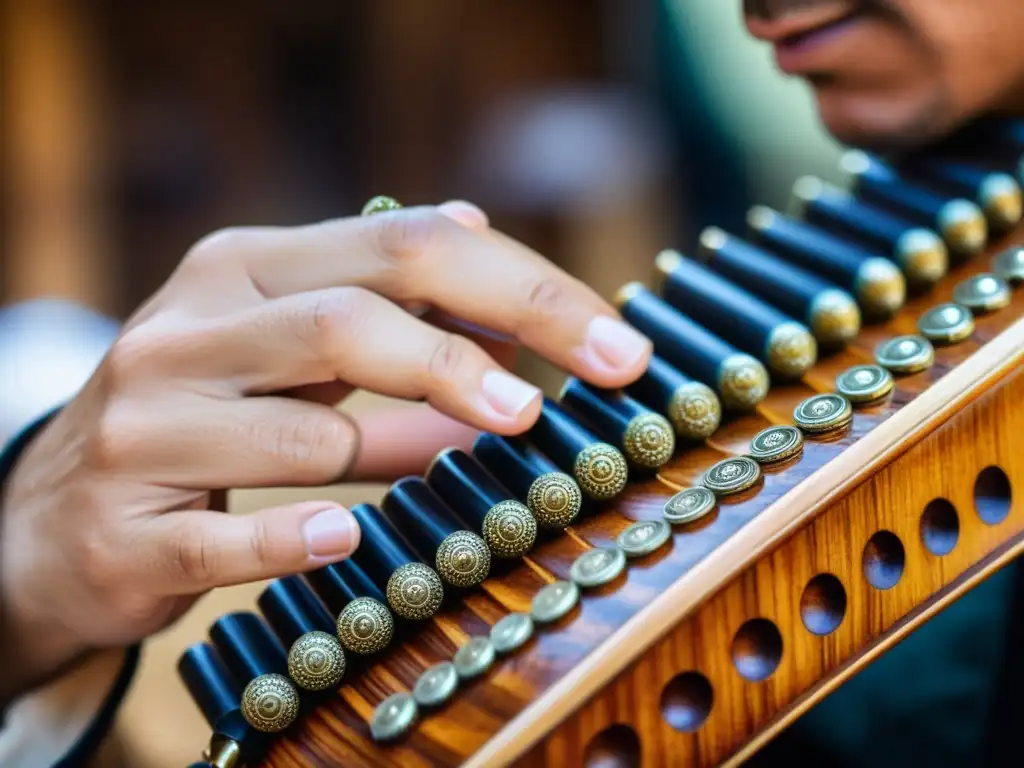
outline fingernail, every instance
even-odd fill
[[[594,318],[589,324],[585,344],[586,351],[605,364],[615,368],[629,368],[634,366],[650,353],[651,344],[648,339],[626,324],[614,318],[602,315]]]
[[[512,375],[505,372],[492,370],[484,374],[482,386],[484,396],[490,406],[503,415],[514,419],[541,396],[541,391],[537,388]]]
[[[455,220],[464,226],[471,229],[482,229],[489,226],[488,216],[478,207],[465,201],[450,201],[439,206],[438,210],[445,215]]]
[[[303,531],[309,555],[315,557],[336,557],[341,558],[351,554],[359,543],[359,528],[353,516],[346,510],[339,508],[331,508],[319,512],[305,523]]]

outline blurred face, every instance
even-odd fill
[[[805,78],[812,87],[823,123],[840,140],[853,145],[882,148],[907,147],[940,137],[967,119],[989,112],[1024,113],[1024,0],[744,0],[747,27],[755,37],[773,43],[777,64],[785,73]]]

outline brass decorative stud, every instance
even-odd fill
[[[658,469],[670,460],[675,450],[675,433],[670,422],[658,413],[645,413],[632,418],[627,425],[623,437],[623,446],[626,457],[636,465],[650,469]]]
[[[839,289],[827,289],[816,295],[809,308],[807,320],[813,334],[820,344],[829,347],[843,346],[857,337],[861,327],[862,318],[860,309],[853,297],[846,292]]]
[[[532,636],[534,628],[531,616],[525,613],[511,613],[500,620],[491,628],[490,635],[491,642],[496,652],[500,654],[507,654],[523,646]]]
[[[527,506],[541,527],[553,529],[565,528],[576,518],[582,506],[582,493],[576,482],[566,474],[558,472],[552,472],[537,477],[530,486],[527,495]]]
[[[886,396],[894,387],[894,379],[888,370],[878,365],[858,365],[843,371],[836,379],[836,391],[851,402],[860,404],[874,402]]]
[[[938,227],[940,233],[953,252],[962,257],[973,256],[979,253],[986,246],[989,234],[987,221],[983,212],[978,206],[968,200],[958,199],[946,203],[938,214]]]
[[[235,768],[239,765],[242,753],[241,744],[237,741],[222,734],[214,733],[211,737],[209,747],[203,751],[203,758],[214,768]]]
[[[468,531],[456,531],[445,538],[435,553],[435,563],[437,572],[444,582],[456,587],[465,588],[475,586],[483,582],[490,573],[491,563],[491,553],[486,543],[480,536]]]
[[[537,531],[537,522],[528,508],[520,502],[512,500],[504,500],[493,506],[488,512],[483,521],[483,536],[492,554],[500,558],[519,558],[531,549],[536,539]]]
[[[416,701],[410,693],[400,692],[390,696],[382,702],[375,710],[370,723],[371,736],[378,742],[389,741],[399,737],[411,727],[417,717],[418,711]]]
[[[981,273],[965,280],[955,286],[953,292],[953,301],[977,313],[987,312],[1006,307],[1012,299],[1012,294],[1009,285],[999,276],[989,273]]]
[[[395,210],[402,208],[402,206],[396,199],[386,196],[375,196],[368,201],[364,206],[360,215],[367,216],[377,213]]]
[[[866,315],[879,319],[891,317],[902,307],[906,299],[906,278],[896,265],[886,259],[878,257],[870,257],[861,264],[856,277],[855,292],[859,303]]]
[[[748,457],[733,457],[718,462],[705,472],[701,479],[701,484],[717,496],[731,495],[745,491],[754,486],[761,479],[761,470],[758,464]]]
[[[634,523],[620,533],[616,539],[617,546],[629,557],[635,558],[645,556],[655,551],[668,542],[671,535],[671,528],[664,520],[651,520],[649,521],[641,521]]]
[[[625,554],[620,549],[607,547],[588,550],[576,559],[570,569],[570,577],[574,583],[583,588],[597,587],[613,581],[623,570],[626,564]]]
[[[700,486],[685,489],[671,497],[664,507],[663,516],[670,523],[674,525],[682,525],[701,519],[712,511],[716,505],[716,496],[707,488]]]
[[[692,381],[681,386],[674,392],[668,405],[668,416],[679,438],[701,441],[713,435],[720,425],[722,413],[721,403],[714,391],[703,383]]]
[[[496,655],[495,649],[489,637],[485,636],[474,636],[455,653],[453,661],[460,679],[466,680],[474,678],[486,672],[493,665]]]
[[[531,614],[535,622],[543,624],[554,622],[568,614],[578,603],[580,596],[580,589],[574,582],[560,580],[547,585],[537,592],[531,603]]]
[[[1012,228],[1019,222],[1024,214],[1024,200],[1020,184],[1011,175],[1003,173],[992,173],[987,176],[979,191],[978,200],[988,220],[997,231],[1004,232]]]
[[[930,309],[921,316],[918,321],[918,329],[922,336],[934,344],[954,344],[968,339],[974,331],[975,323],[972,312],[967,308],[955,303],[945,303]]]
[[[288,678],[280,674],[268,673],[253,679],[246,687],[242,695],[241,710],[244,719],[256,730],[267,733],[274,733],[282,731],[293,723],[298,715],[300,706],[300,699],[296,688]]]
[[[404,565],[394,571],[388,581],[386,592],[388,603],[397,615],[410,620],[425,620],[434,615],[442,604],[444,592],[442,582],[435,571],[422,563],[412,562]]]
[[[288,656],[288,676],[301,688],[311,691],[320,691],[335,687],[340,683],[344,676],[346,668],[346,659],[342,645],[336,637],[321,631],[313,631],[300,636],[291,646]]]
[[[781,323],[773,329],[767,342],[767,357],[772,371],[787,379],[798,378],[813,366],[817,360],[818,349],[816,340],[809,330],[800,323]]]
[[[751,440],[749,456],[759,463],[764,464],[780,462],[797,455],[803,450],[804,438],[800,430],[791,426],[786,425],[771,427],[761,431]]]
[[[909,284],[915,288],[924,288],[934,285],[947,274],[949,266],[949,256],[947,247],[941,238],[932,230],[921,228],[910,228],[898,240],[895,247],[895,257],[903,271]]]
[[[997,255],[993,262],[993,271],[1006,282],[1013,285],[1024,282],[1024,247],[1014,246]],[[1024,159],[1021,166],[1024,167]]]
[[[609,444],[598,442],[587,447],[576,456],[573,468],[573,474],[582,491],[587,495],[597,500],[607,500],[615,497],[625,488],[628,478],[628,465],[622,453]]]
[[[413,691],[413,696],[417,704],[422,707],[433,707],[438,706],[448,700],[453,694],[457,688],[459,679],[454,663],[448,661],[444,661],[434,665],[422,673],[415,684]]]
[[[389,609],[377,600],[367,597],[360,597],[348,603],[338,616],[337,625],[338,638],[345,650],[360,654],[372,654],[383,650],[391,641],[394,631],[394,619]]]
[[[893,338],[878,345],[875,351],[876,362],[894,373],[901,374],[911,374],[928,369],[934,363],[934,348],[928,340],[920,336],[914,335],[905,335]]]
[[[767,394],[770,384],[770,380],[767,370],[759,361],[749,355],[735,354],[725,359],[719,368],[719,391],[723,404],[728,408],[740,411],[750,410],[763,401]]]
[[[808,398],[800,403],[794,411],[794,420],[798,427],[805,432],[814,434],[837,430],[849,425],[853,418],[853,410],[850,401],[842,395],[833,393],[825,393]]]

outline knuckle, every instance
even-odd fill
[[[229,227],[217,230],[204,236],[191,247],[185,257],[184,262],[190,266],[203,266],[213,263],[219,262],[242,247],[247,235],[246,229],[241,227]]]
[[[336,351],[348,345],[351,339],[358,337],[360,327],[367,317],[370,298],[365,290],[358,288],[339,288],[323,292],[317,296],[311,309],[297,318],[297,336],[323,360],[328,361],[335,357]]]
[[[184,526],[170,541],[170,557],[171,567],[187,582],[202,584],[208,583],[216,571],[216,546],[212,539],[202,527]]]
[[[107,406],[95,420],[82,446],[83,464],[90,469],[98,471],[108,471],[118,468],[127,452],[128,437],[115,408]]]
[[[379,250],[388,259],[394,262],[406,262],[421,256],[437,248],[442,241],[447,238],[455,225],[452,220],[432,209],[410,209],[369,217],[368,222],[373,229]]]
[[[120,577],[119,558],[112,552],[106,537],[99,535],[95,530],[91,528],[83,531],[77,541],[77,550],[76,554],[82,579],[87,587],[99,591],[107,591],[118,583]]]
[[[468,363],[474,355],[475,348],[471,342],[463,337],[456,334],[446,333],[442,338],[431,354],[427,364],[427,372],[431,379],[448,381],[458,378],[466,369]]]
[[[543,323],[560,314],[564,309],[568,300],[568,289],[562,280],[552,276],[546,276],[533,283],[527,295],[526,306],[528,317],[534,323]]]
[[[281,425],[274,434],[269,449],[272,454],[296,469],[299,474],[298,479],[304,482],[319,482],[336,478],[345,470],[346,457],[352,454],[355,441],[354,430],[342,416],[335,418],[324,418],[317,413],[316,417],[304,415],[293,418]]]

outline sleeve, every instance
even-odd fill
[[[116,713],[133,677],[140,654],[138,646],[128,649],[114,649],[96,654],[55,680],[25,694],[10,705],[0,716],[0,764],[8,768],[42,768],[46,766],[81,766],[87,764],[110,730]],[[36,421],[13,440],[0,455],[0,482],[5,482],[21,454],[34,437],[46,426],[56,412],[51,412]]]

